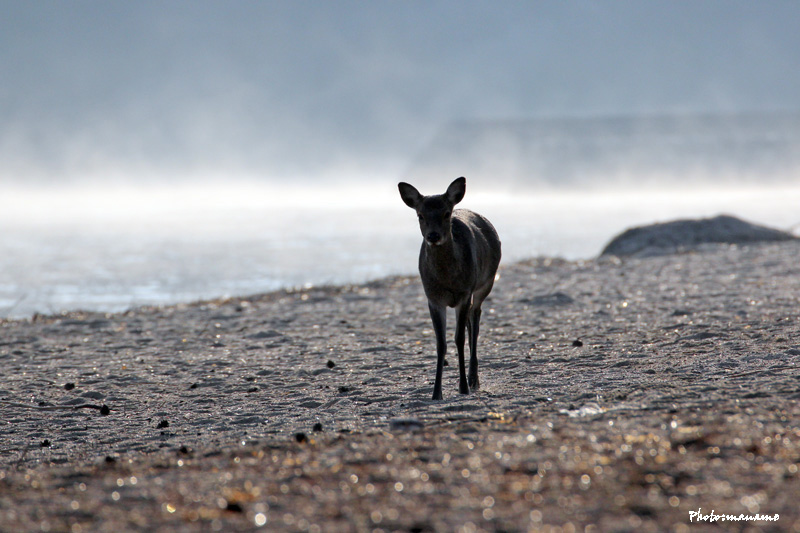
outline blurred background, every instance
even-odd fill
[[[260,292],[285,287],[354,282],[415,271],[420,238],[415,217],[399,199],[395,183],[408,180],[426,194],[441,193],[458,175],[468,177],[464,205],[491,218],[503,239],[505,262],[535,256],[590,258],[625,227],[676,218],[730,214],[783,229],[797,229],[800,217],[800,3],[788,1],[672,0],[596,2],[390,1],[141,1],[133,2],[0,0],[0,318],[77,309],[116,311],[143,304],[162,304]]]

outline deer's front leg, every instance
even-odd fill
[[[436,338],[437,360],[436,375],[432,400],[442,400],[442,377],[446,351],[446,308],[444,307],[435,305],[429,302],[429,308]]]
[[[465,359],[465,333],[470,307],[469,301],[456,307],[456,327],[455,340],[458,353],[459,371],[459,392],[462,394],[469,394],[469,387],[467,379]]]

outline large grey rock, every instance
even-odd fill
[[[720,215],[712,218],[680,220],[632,228],[627,230],[610,241],[602,251],[601,255],[629,256],[634,255],[655,255],[672,252],[706,243],[746,243],[768,241],[782,241],[796,239],[792,233],[753,224],[729,215]]]

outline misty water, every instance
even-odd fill
[[[361,282],[390,275],[414,273],[421,239],[415,216],[400,200],[395,184],[402,179],[414,183],[425,194],[441,193],[455,176],[467,175],[468,193],[461,206],[478,211],[494,222],[503,242],[504,263],[537,256],[584,259],[596,256],[610,239],[627,227],[678,218],[712,216],[723,212],[780,229],[796,230],[800,222],[800,121],[796,115],[756,117],[670,119],[525,121],[458,124],[448,125],[402,173],[364,177],[289,180],[257,175],[210,179],[140,180],[136,175],[108,182],[75,178],[27,185],[25,181],[0,184],[0,317],[19,317],[77,309],[116,311],[147,304],[167,304],[228,296],[242,296],[290,287]],[[533,294],[553,288],[531,286]]]

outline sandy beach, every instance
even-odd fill
[[[121,314],[74,313],[0,322],[0,424],[0,531],[292,531],[800,531],[800,371],[800,242],[704,246],[681,253],[637,258],[602,257],[578,262],[541,258],[501,266],[500,277],[484,307],[479,350],[481,391],[459,395],[453,342],[444,376],[444,401],[430,401],[436,360],[433,334],[419,277],[390,278],[358,286],[321,287],[168,307],[135,309]]]

